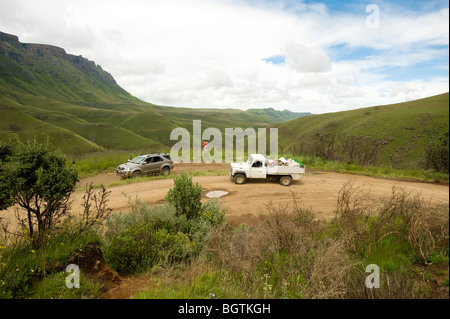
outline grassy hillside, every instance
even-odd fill
[[[365,165],[381,165],[399,168],[413,168],[420,167],[423,162],[426,145],[449,131],[449,93],[409,102],[390,105],[377,106],[348,111],[318,115],[313,115],[277,125],[279,129],[279,142],[281,151],[297,154],[304,154],[321,157],[326,159],[347,161]]]
[[[49,137],[53,146],[60,148],[67,153],[76,154],[101,150],[127,150],[144,149],[151,151],[166,149],[175,142],[169,140],[171,131],[178,126],[191,130],[193,120],[202,120],[202,128],[215,127],[222,130],[226,127],[263,127],[279,122],[294,119],[308,114],[264,109],[245,111],[237,110],[195,109],[160,106],[144,102],[132,96],[118,85],[112,76],[93,62],[82,57],[67,54],[63,49],[47,45],[21,43],[16,36],[0,32],[0,110],[3,116],[0,122],[0,142],[9,139],[23,141],[35,138],[40,141]]]
[[[53,144],[54,148],[73,153],[84,153],[103,150],[100,146],[67,129],[54,126],[30,116],[16,107],[12,106],[7,106],[1,105],[0,130],[0,141],[26,141],[35,138],[39,141],[44,141],[48,138]]]

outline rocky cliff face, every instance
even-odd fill
[[[0,42],[3,42],[8,43],[16,47],[20,47],[21,46],[19,40],[17,36],[8,34],[1,32],[0,33]]]
[[[94,62],[83,57],[67,54],[65,50],[56,46],[41,44],[21,43],[17,36],[1,32],[0,33],[0,55],[6,56],[22,65],[35,65],[37,61],[49,63],[56,65],[62,65],[62,61],[66,61],[79,70],[89,76],[93,77],[106,84],[117,84],[113,77],[109,73],[104,71],[101,67]]]
[[[49,45],[39,44],[33,44],[23,43],[22,46],[27,52],[30,55],[41,58],[43,60],[47,60],[53,56],[63,58],[65,58],[67,54],[66,53],[64,49],[57,47]]]

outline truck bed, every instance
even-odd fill
[[[304,167],[292,166],[276,166],[270,167],[270,165],[267,169],[267,174],[270,175],[284,175],[299,174],[303,174],[305,173],[305,169]]]

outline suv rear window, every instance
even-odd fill
[[[171,159],[170,155],[167,154],[162,156],[168,160],[172,160]]]

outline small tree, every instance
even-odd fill
[[[102,184],[101,189],[96,193],[94,190],[93,183],[89,184],[91,185],[86,185],[85,195],[83,197],[83,214],[81,218],[81,222],[79,226],[79,233],[80,233],[95,225],[100,224],[106,219],[111,211],[107,206],[108,198],[111,192],[106,189]]]
[[[192,181],[192,178],[188,177],[186,173],[182,173],[180,177],[176,177],[174,180],[174,187],[169,190],[166,196],[166,201],[175,206],[178,215],[183,214],[189,219],[197,217],[200,211],[202,206],[201,199],[201,187],[196,182],[195,186]]]
[[[76,169],[67,166],[63,155],[48,151],[48,144],[39,144],[35,141],[25,145],[21,144],[14,145],[10,144],[5,144],[0,147],[1,153],[0,166],[0,190],[2,194],[0,198],[0,209],[4,210],[16,204],[26,211],[25,218],[21,217],[17,211],[17,219],[20,225],[32,242],[33,246],[37,248],[42,239],[45,232],[55,226],[61,218],[69,213],[69,199],[78,180]]]
[[[436,170],[436,171],[448,174],[449,172],[449,132],[447,131],[439,137],[434,139],[427,146],[425,152],[425,165],[429,168]]]

